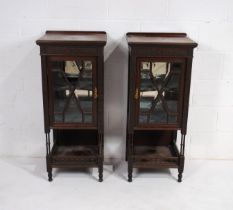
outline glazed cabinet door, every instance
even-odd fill
[[[50,120],[50,125],[55,128],[59,128],[76,126],[81,127],[95,127],[97,122],[96,111],[97,107],[96,104],[97,97],[96,74],[96,59],[93,57],[67,57],[52,56],[48,58],[49,72],[48,70],[49,88]]]
[[[172,128],[179,128],[181,123],[181,118],[183,98],[184,80],[185,59],[181,59],[149,58],[138,58],[137,61],[137,83],[135,92],[136,106],[136,113],[137,119],[136,126],[141,127]]]

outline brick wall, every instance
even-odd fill
[[[127,46],[124,34],[129,31],[146,31],[187,32],[189,36],[200,44],[194,54],[193,75],[190,102],[190,112],[188,124],[187,148],[186,153],[190,158],[202,158],[233,159],[233,153],[233,33],[233,2],[229,0],[143,0],[87,0],[83,1],[79,0],[1,0],[0,15],[0,137],[0,156],[43,156],[45,152],[45,141],[43,131],[43,121],[39,48],[35,45],[35,41],[46,29],[67,30],[104,30],[108,32],[108,42],[105,52],[105,154],[106,158],[123,158],[125,147],[125,139],[127,84]]]

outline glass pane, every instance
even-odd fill
[[[92,61],[88,60],[79,60],[59,61],[53,61],[52,64],[53,86],[54,102],[54,122],[59,123],[93,123],[93,119],[92,89]]]
[[[140,84],[140,93],[139,116],[139,123],[159,123],[163,124],[168,123],[177,123],[178,110],[179,90],[180,77],[182,65],[182,63],[176,62],[161,62],[143,61],[140,65],[140,73],[141,77]]]

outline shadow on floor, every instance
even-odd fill
[[[149,178],[156,179],[164,178],[165,179],[172,179],[177,180],[177,177],[178,173],[177,169],[135,169],[134,167],[133,174],[133,179]],[[114,174],[120,178],[126,181],[128,180],[128,165],[126,161],[121,161],[123,162],[119,162],[115,163],[115,167]],[[172,173],[173,172],[175,173]]]
[[[8,158],[1,158],[1,160],[8,164],[17,168],[19,168],[36,177],[40,179],[48,180],[48,177],[46,167],[46,162],[45,158],[31,158],[22,157],[12,158],[6,157]],[[77,169],[53,169],[53,177],[54,179],[60,177],[80,177],[78,178],[88,177],[97,181],[98,181],[98,172],[97,168],[94,172],[94,169],[84,168],[79,168]]]

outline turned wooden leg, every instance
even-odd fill
[[[132,177],[133,169],[130,163],[128,163],[128,182],[132,182]]]
[[[102,182],[103,180],[103,164],[101,163],[98,168],[99,176],[99,182]]]
[[[46,132],[46,161],[47,167],[48,177],[48,181],[50,181],[51,183],[52,179],[52,170],[50,156],[50,131]]]
[[[178,182],[182,182],[182,176],[183,170],[180,169],[180,166],[178,169]]]
[[[180,156],[179,164],[178,171],[178,182],[182,182],[182,175],[184,168],[184,156]]]
[[[128,182],[132,182],[133,165],[132,154],[133,156],[133,134],[130,134],[128,140],[128,152],[127,154],[128,158],[127,156],[128,162]]]
[[[49,168],[48,171],[48,181],[51,182],[52,180],[52,168]]]
[[[103,148],[104,144],[103,135],[101,132],[99,135],[99,152],[100,156],[98,162],[98,166],[99,178],[99,182],[102,182],[103,180]]]
[[[178,182],[182,182],[182,172],[179,172],[178,177]]]
[[[52,181],[52,170],[51,163],[49,157],[49,156],[46,157],[46,161],[48,176],[48,181]]]
[[[184,168],[184,159],[185,143],[185,134],[182,134],[181,139],[180,154],[179,159],[178,174],[178,182],[182,182],[182,175]]]

